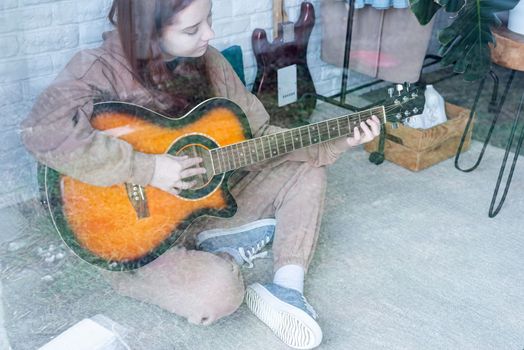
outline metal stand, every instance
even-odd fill
[[[347,83],[349,76],[349,62],[351,46],[352,30],[354,10],[354,0],[348,0],[348,12],[345,43],[344,54],[344,58],[342,70],[342,79],[340,93],[328,97],[317,93],[315,93],[315,97],[318,99],[340,107],[355,111],[363,110],[368,108],[361,108],[345,103],[346,95],[348,94],[347,87]],[[365,85],[358,88],[359,89],[365,87],[374,85],[380,82],[380,80],[364,84]],[[357,91],[355,90],[350,90],[349,92]],[[341,98],[337,101],[337,97]]]
[[[499,173],[497,181],[492,198],[488,214],[490,218],[495,217],[499,212],[504,202],[510,186],[513,174],[518,158],[519,153],[524,139],[524,127],[521,128],[520,135],[518,140],[511,167],[507,178],[502,196],[497,206],[495,207],[500,186],[505,172],[506,164],[513,142],[515,134],[521,114],[524,100],[524,92],[515,115]],[[495,126],[501,113],[504,103],[513,80],[517,71],[511,69],[511,73],[507,81],[503,94],[497,107],[495,115],[492,120],[490,128],[486,137],[481,151],[474,165],[469,168],[461,168],[459,164],[459,160],[465,139],[470,127],[486,78],[483,78],[479,84],[474,102],[463,134],[455,158],[455,167],[459,170],[465,172],[470,172],[476,169],[480,163],[493,132]],[[494,84],[498,85],[498,79],[493,72],[489,73],[494,80]],[[494,89],[492,95],[492,100],[490,104],[493,104],[493,99],[497,97],[496,89]]]
[[[348,0],[348,12],[344,53],[344,57],[342,71],[342,78],[340,92],[331,96],[325,96],[317,93],[313,94],[316,99],[356,112],[368,109],[377,105],[377,102],[370,103],[369,105],[362,107],[358,107],[345,102],[347,94],[384,82],[382,79],[376,79],[348,90],[347,87],[347,83],[349,79],[349,66],[351,46],[352,36],[352,30],[354,10],[354,0]],[[422,69],[440,62],[441,58],[440,56],[432,55],[426,55],[425,59],[432,59],[432,62],[423,65]],[[433,83],[447,79],[458,74],[454,72],[452,75],[444,77]]]

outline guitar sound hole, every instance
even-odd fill
[[[176,154],[178,156],[187,156],[191,158],[199,157],[204,160],[198,165],[206,169],[206,173],[197,175],[184,179],[184,181],[196,181],[196,185],[190,189],[196,190],[207,186],[213,177],[213,168],[209,150],[200,145],[192,144],[194,145],[189,145],[179,150]]]

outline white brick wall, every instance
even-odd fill
[[[0,207],[33,198],[37,195],[35,176],[35,162],[24,149],[19,139],[19,123],[27,114],[38,94],[47,86],[75,52],[81,49],[99,45],[102,32],[111,28],[106,18],[112,0],[0,0],[0,174],[3,185],[0,189]],[[251,34],[254,28],[262,28],[268,30],[268,37],[272,37],[272,0],[213,0],[213,25],[217,36],[211,43],[221,50],[235,43],[243,48],[246,79],[250,89],[256,73],[256,64],[251,45]],[[320,58],[320,41],[321,35],[320,10],[320,0],[311,0],[316,10],[317,21],[309,43],[308,64],[318,92],[328,96],[337,92],[340,86],[341,69],[325,64]],[[295,20],[299,13],[301,0],[286,0],[286,8],[291,20]],[[351,82],[362,81],[365,77],[353,74]]]
[[[36,165],[33,159],[22,146],[19,137],[19,122],[25,118],[35,99],[40,93],[54,78],[74,53],[83,48],[99,44],[101,32],[110,28],[105,18],[112,0],[78,0],[74,1],[52,0],[1,0],[0,5],[0,175],[2,185],[0,189],[0,208],[5,206],[33,198],[37,195],[35,173]]]

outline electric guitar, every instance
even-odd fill
[[[414,99],[415,92],[396,97],[393,105],[386,107],[382,106],[257,138],[252,138],[247,118],[238,105],[228,99],[214,98],[204,101],[181,118],[172,118],[137,105],[121,102],[104,102],[95,104],[91,122],[94,128],[113,134],[131,144],[137,151],[153,154],[167,153],[178,156],[203,157],[202,165],[207,170],[206,174],[195,176],[197,184],[194,188],[173,195],[151,186],[142,186],[130,183],[101,187],[81,182],[43,165],[39,166],[39,182],[43,198],[55,227],[64,242],[77,256],[94,265],[109,270],[132,270],[145,265],[157,258],[172,246],[195,218],[204,215],[231,217],[236,211],[235,201],[228,190],[228,179],[234,170],[283,155],[302,148],[353,134],[354,127],[374,114],[384,122],[391,113],[402,113],[407,101]]]
[[[307,46],[314,25],[315,17],[314,7],[310,2],[301,3],[300,15],[296,23],[289,22],[283,6],[283,0],[273,0],[273,41],[269,44],[265,30],[261,29],[255,29],[252,35],[252,45],[257,64],[257,73],[253,88],[253,92],[261,101],[272,118],[271,124],[287,127],[307,124],[309,117],[316,105],[315,88],[307,64]]]

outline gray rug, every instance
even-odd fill
[[[346,154],[330,168],[328,196],[318,249],[306,281],[306,295],[319,314],[325,340],[319,349],[393,349],[398,350],[441,349],[522,349],[524,345],[524,240],[522,215],[524,211],[524,161],[520,159],[508,198],[500,214],[494,219],[488,218],[487,212],[503,150],[490,147],[481,166],[475,172],[467,174],[456,171],[451,159],[416,174],[390,163],[376,166],[368,162],[366,153],[360,148]],[[10,219],[2,220],[0,258],[6,333],[14,350],[34,350],[80,320],[101,313],[129,329],[124,338],[131,349],[163,350],[174,349],[288,349],[243,306],[235,314],[209,327],[197,327],[159,308],[116,295],[92,267],[80,262],[65,250],[65,259],[46,263],[46,253],[52,248],[55,253],[63,249],[36,205],[2,211]],[[246,283],[271,280],[271,259],[257,260],[254,270],[245,269]],[[481,145],[474,141],[472,150],[463,157],[467,164]]]

